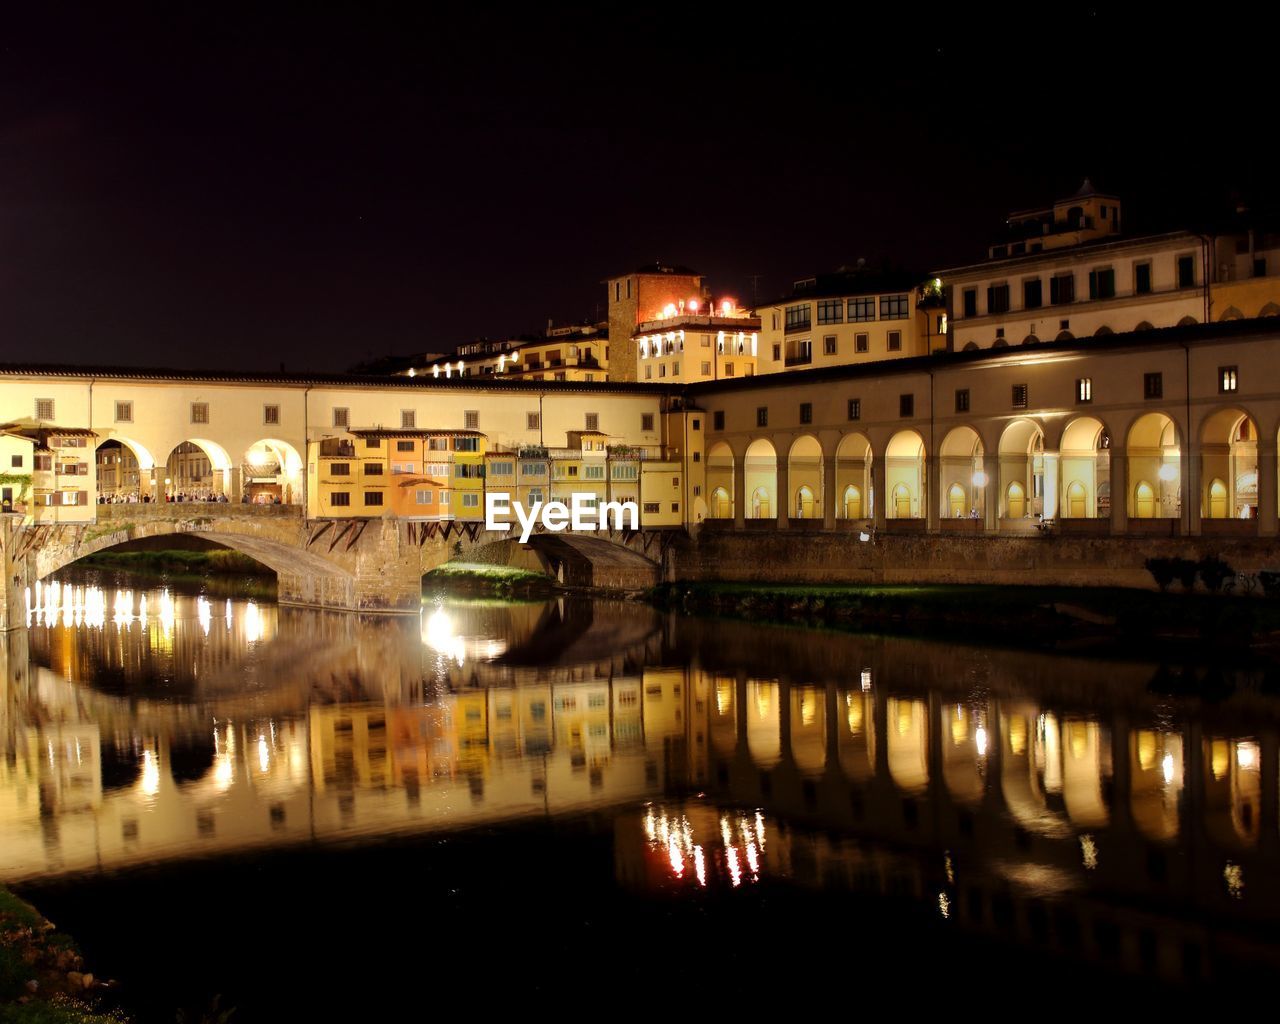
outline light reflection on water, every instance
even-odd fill
[[[847,636],[668,618],[635,604],[434,602],[414,621],[312,613],[259,602],[79,583],[41,587],[32,594],[29,630],[8,639],[0,784],[0,877],[16,881],[319,841],[453,832],[466,827],[612,809],[618,881],[651,893],[735,893],[773,882],[893,894],[955,925],[1055,946],[1068,932],[1038,931],[1038,900],[1072,906],[1071,928],[1140,930],[1153,912],[1167,936],[1155,961],[1128,952],[1133,970],[1179,970],[1193,920],[1208,913],[1247,927],[1280,914],[1277,709],[1247,686],[1213,709],[1151,692],[1156,666],[951,647],[922,640]],[[1264,942],[1249,953],[1271,963],[1277,953]]]

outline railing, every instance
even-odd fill
[[[806,365],[812,363],[812,352],[796,355],[787,355],[784,360],[784,365],[788,367],[800,365]]]

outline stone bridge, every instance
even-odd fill
[[[0,604],[0,630],[21,626],[27,587],[83,557],[136,539],[181,534],[200,538],[246,554],[277,573],[280,604],[372,613],[416,614],[420,608],[422,573],[454,558],[520,566],[547,573],[567,584],[629,590],[652,586],[659,578],[657,559],[665,552],[667,541],[650,534],[619,535],[611,540],[538,533],[524,546],[503,533],[485,532],[482,524],[420,523],[389,518],[345,521],[307,520],[299,506],[201,503],[99,504],[95,524],[23,524],[19,516],[5,516],[0,534],[5,573],[4,601]]]

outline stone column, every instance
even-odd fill
[[[1000,475],[999,456],[997,452],[984,452],[983,459],[983,472],[986,477],[986,483],[984,487],[984,520],[985,528],[988,533],[997,533],[999,524],[999,479]]]
[[[875,454],[872,458],[872,470],[871,489],[874,499],[874,506],[871,511],[876,530],[884,530],[887,517],[887,497],[885,492],[886,467],[884,454]],[[873,496],[868,496],[869,501]]]
[[[1258,531],[1260,536],[1274,536],[1278,533],[1277,510],[1277,446],[1274,438],[1258,440]]]
[[[937,454],[931,454],[926,457],[925,477],[926,482],[924,499],[926,503],[924,514],[927,532],[934,533],[939,532],[940,528],[941,508],[941,460]]]
[[[789,512],[791,499],[789,473],[789,459],[790,437],[775,437],[773,441],[775,450],[776,468],[776,508],[775,512],[778,529],[786,529],[789,525]]]
[[[824,446],[823,454],[822,481],[822,494],[823,528],[830,531],[835,529],[836,509],[839,502],[839,497],[836,492],[836,458],[834,454],[829,454]]]
[[[1043,474],[1044,488],[1043,515],[1045,519],[1056,519],[1059,515],[1059,506],[1060,464],[1059,453],[1045,451],[1043,455]]]
[[[746,507],[746,468],[745,457],[734,454],[733,459],[733,512],[735,529],[744,530]]]
[[[1200,534],[1201,508],[1201,499],[1199,483],[1198,456],[1193,457],[1190,445],[1184,436],[1179,460],[1181,508],[1181,528],[1186,536],[1196,536]]]
[[[1123,447],[1116,447],[1113,442],[1110,452],[1111,534],[1122,535],[1127,533],[1128,507],[1128,475],[1127,452]]]

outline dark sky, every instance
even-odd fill
[[[1256,203],[1273,198],[1276,76],[1273,71],[1274,15],[1150,6],[1132,16],[1072,4],[1023,5],[1007,18],[976,5],[954,5],[941,14],[903,3],[870,20],[863,4],[806,14],[781,4],[767,23],[735,8],[712,16],[652,4],[575,9],[533,5],[530,13],[446,13],[417,4],[405,14],[271,13],[219,4],[186,10],[105,5],[54,11],[41,22],[9,12],[0,30],[0,359],[332,371],[373,356],[426,351],[603,313],[605,275],[658,259],[697,267],[718,291],[750,299],[754,274],[763,299],[799,277],[863,258],[928,270],[981,255],[1008,210],[1040,204],[1074,189],[1084,175],[1125,199],[1128,226],[1157,226],[1241,195]]]

